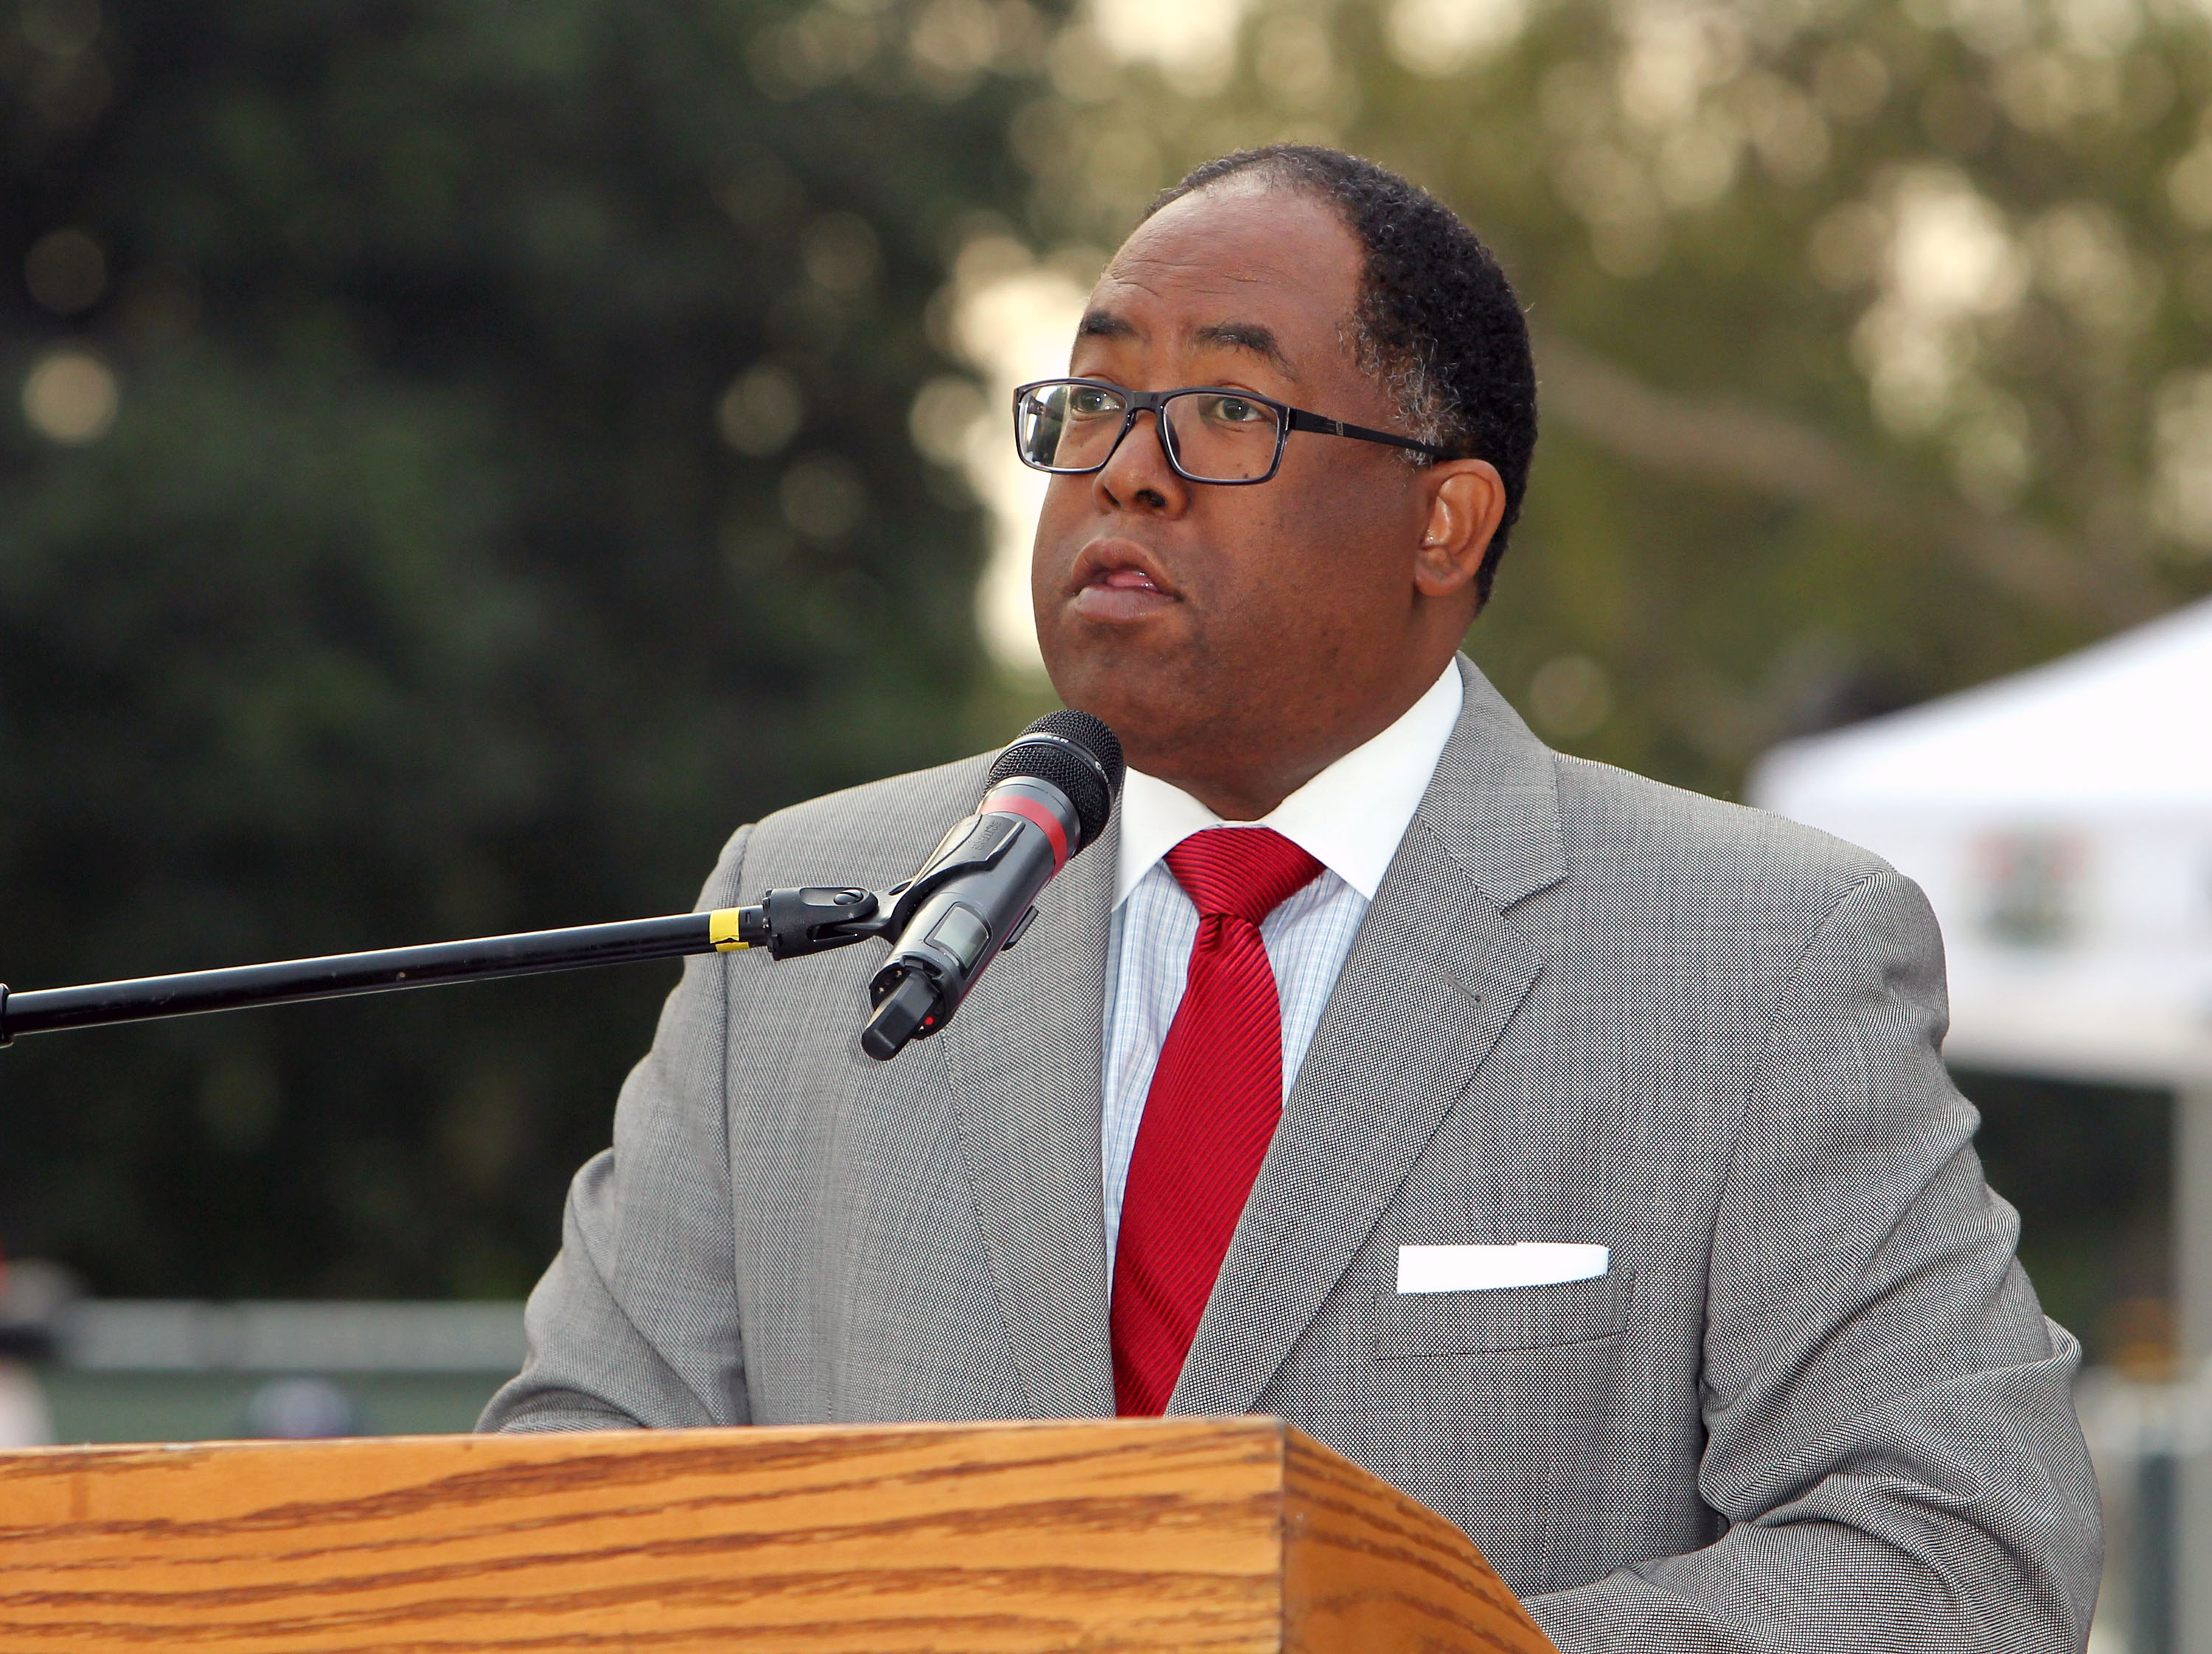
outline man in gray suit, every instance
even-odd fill
[[[1100,280],[1066,379],[1026,390],[1017,412],[1024,459],[1054,473],[1036,541],[1040,640],[1062,697],[1115,727],[1132,764],[1120,818],[1045,891],[1036,925],[942,1033],[879,1065],[855,1043],[874,949],[777,965],[757,954],[693,961],[617,1110],[613,1146],[577,1176],[559,1256],[530,1303],[530,1363],[490,1405],[485,1427],[514,1430],[1177,1413],[1279,1414],[1464,1526],[1563,1651],[2081,1650],[2100,1560],[2096,1492],[2069,1393],[2079,1347],[2045,1317],[2013,1256],[2015,1217],[1984,1184],[1970,1142],[1977,1117],[1945,1077],[1941,943],[1919,892],[1872,856],[1805,829],[1547,751],[1455,649],[1485,599],[1528,472],[1535,394],[1525,329],[1497,265],[1446,209],[1383,170],[1328,151],[1278,149],[1211,162],[1147,216]],[[738,831],[705,889],[715,908],[780,885],[895,882],[981,792],[982,757],[812,801]]]

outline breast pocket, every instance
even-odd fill
[[[1370,1359],[1384,1361],[1474,1353],[1542,1349],[1594,1342],[1619,1335],[1626,1327],[1633,1272],[1617,1268],[1598,1277],[1522,1286],[1431,1293],[1380,1293],[1372,1302],[1368,1341]]]

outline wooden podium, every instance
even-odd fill
[[[1242,1418],[717,1430],[49,1449],[0,1454],[0,1651],[179,1649],[466,1654],[470,1651],[1158,1651],[1549,1654],[1553,1647],[1458,1528],[1276,1420]]]

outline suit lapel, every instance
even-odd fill
[[[939,1036],[995,1288],[1013,1338],[1013,1358],[1036,1417],[1112,1416],[1115,1406],[1109,1343],[1107,1267],[1102,1200],[1103,1025],[1108,925],[1119,829],[1112,828],[1047,888],[1030,936],[996,960],[953,1022]]]
[[[1565,872],[1551,755],[1462,657],[1466,700],[1461,717],[1339,980],[1237,1228],[1168,1411],[1232,1415],[1248,1411],[1366,1240],[1384,1207],[1535,979],[1540,956],[1506,910]]]

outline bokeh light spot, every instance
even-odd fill
[[[103,295],[108,285],[107,261],[100,246],[88,234],[76,228],[65,228],[48,233],[33,244],[25,259],[25,282],[31,296],[44,308],[58,316],[71,316],[93,307]]]
[[[65,347],[42,356],[26,378],[21,398],[25,417],[33,429],[51,441],[70,445],[86,444],[104,436],[113,424],[119,407],[119,386],[114,373],[106,363],[86,351]]]
[[[1613,710],[1613,694],[1608,677],[1597,662],[1582,654],[1566,654],[1554,658],[1538,669],[1530,680],[1528,698],[1530,717],[1542,733],[1558,739],[1571,739],[1590,734],[1604,724]]]
[[[716,409],[716,427],[726,442],[738,452],[757,459],[778,453],[789,442],[802,423],[804,407],[799,389],[788,373],[771,364],[758,365],[737,380],[721,398]]]
[[[25,41],[37,50],[56,57],[72,57],[83,52],[95,41],[102,26],[102,13],[98,0],[24,0],[19,13],[19,27]]]

